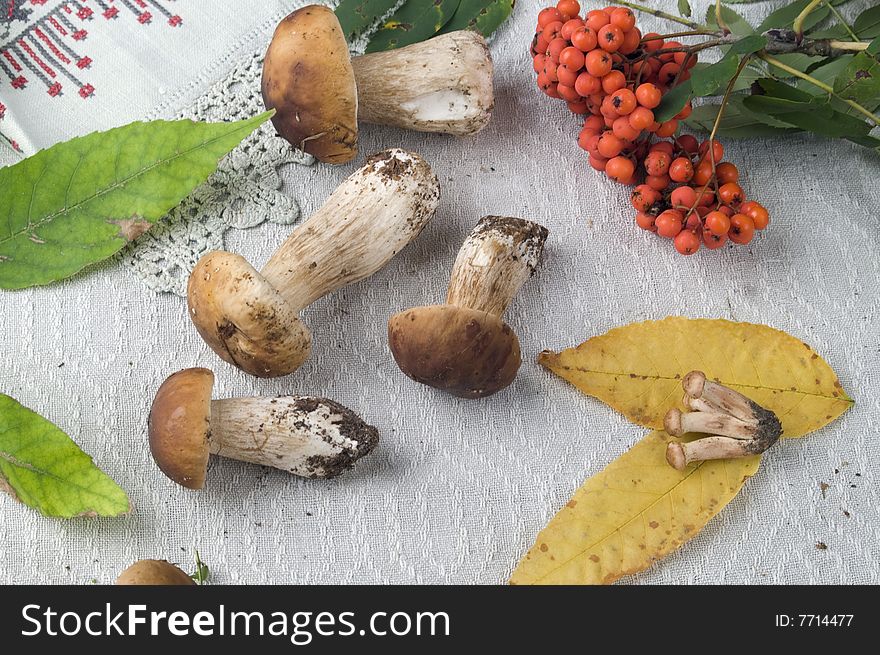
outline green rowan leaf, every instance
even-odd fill
[[[728,26],[733,34],[739,36],[745,36],[752,34],[756,31],[745,19],[732,9],[722,5],[721,10],[721,17]],[[707,10],[706,19],[707,26],[717,29],[715,5],[711,3]]]
[[[678,0],[678,10],[681,15],[685,17],[690,17],[692,14],[691,6],[688,0]]]
[[[407,0],[379,29],[372,37],[366,48],[367,53],[394,49],[429,39],[436,34],[451,20],[459,5],[460,0]]]
[[[47,284],[73,275],[88,265],[106,259],[146,231],[214,172],[219,160],[272,114],[268,112],[243,121],[227,123],[204,123],[187,120],[140,122],[83,136],[53,146],[0,171],[0,288],[15,289]]]
[[[861,52],[854,56],[851,60],[835,79],[833,86],[835,94],[842,98],[853,100],[863,105],[876,104],[880,94],[880,63],[871,55]]]
[[[53,424],[7,395],[0,394],[0,490],[6,491],[16,499],[46,516],[68,518],[79,516],[116,516],[130,512],[130,503],[124,491],[110,478],[96,467],[90,456],[85,453],[63,432]]]
[[[397,4],[397,0],[341,0],[335,11],[346,38],[349,42],[358,37]]]
[[[516,0],[462,0],[451,20],[438,33],[446,33],[459,30],[471,29],[479,32],[487,38],[509,17]]]
[[[780,29],[785,28],[790,28],[794,21],[812,0],[796,0],[798,1],[786,5],[770,13],[759,26],[756,31],[763,32],[767,30],[776,28]],[[813,9],[804,21],[803,28],[806,30],[814,26],[826,18],[830,13],[830,9],[823,4]]]
[[[853,24],[853,28],[857,35],[862,39],[872,39],[880,36],[880,5],[876,5],[861,13],[856,19]]]

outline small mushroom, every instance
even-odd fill
[[[195,585],[195,581],[178,567],[164,560],[145,559],[135,562],[123,571],[116,580],[116,585],[136,585],[140,586],[147,585],[161,586],[178,585]]]
[[[487,216],[480,220],[460,249],[452,271],[445,304],[412,308],[391,316],[388,327],[389,346],[400,369],[413,380],[465,398],[477,398],[490,395],[508,386],[514,379],[521,363],[520,345],[516,334],[502,319],[503,313],[524,282],[533,274],[540,260],[548,230],[539,224],[518,218]]]
[[[421,232],[437,208],[440,184],[428,164],[419,156],[395,148],[376,155],[339,185],[319,210],[296,228],[259,273],[243,257],[223,251],[213,251],[200,258],[187,283],[189,314],[200,335],[222,359],[257,377],[274,377],[292,373],[310,356],[312,334],[298,316],[301,310],[324,295],[374,274]]]
[[[705,374],[700,371],[692,371],[683,378],[682,385],[685,391],[684,405],[695,411],[684,413],[677,409],[670,409],[664,419],[664,428],[670,435],[681,436],[687,433],[703,433],[715,435],[688,442],[672,442],[667,445],[666,457],[669,464],[679,470],[684,470],[687,465],[695,461],[744,457],[762,453],[775,444],[782,432],[781,423],[775,414],[734,390],[706,379]]]
[[[321,5],[309,5],[293,12],[278,24],[265,56],[262,78],[262,94],[266,108],[277,110],[272,119],[278,133],[293,145],[325,162],[338,164],[352,160],[357,154],[358,120],[401,127],[421,131],[465,135],[477,132],[488,123],[494,103],[492,61],[484,38],[475,31],[456,31],[399,49],[351,58],[341,26],[333,11]]]
[[[304,396],[252,397],[212,400],[214,374],[206,368],[191,368],[174,373],[163,382],[154,398],[149,417],[149,445],[154,460],[166,476],[182,486],[192,489],[203,489],[210,454],[285,470],[296,475],[313,478],[328,478],[336,476],[351,468],[356,461],[373,450],[378,442],[378,431],[365,423],[349,409],[328,399]]]

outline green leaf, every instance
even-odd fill
[[[685,17],[689,17],[693,14],[688,0],[678,0],[678,10],[681,15]]]
[[[366,49],[368,53],[393,49],[420,42],[432,37],[451,20],[459,5],[460,0],[407,0],[372,37]]]
[[[739,57],[729,54],[717,62],[695,73],[692,72],[692,76],[689,80],[694,96],[702,96],[712,92],[720,86],[726,85],[729,81],[736,73],[739,63]]]
[[[866,10],[859,15],[853,24],[853,28],[857,35],[862,39],[872,39],[880,36],[880,4]]]
[[[731,9],[722,5],[721,10],[722,17],[730,29],[732,33],[738,36],[746,36],[755,32],[751,25],[741,16]],[[716,21],[715,8],[714,3],[712,3],[707,10],[706,21],[707,25],[717,30],[718,26]]]
[[[730,46],[728,53],[733,54],[745,55],[754,53],[764,48],[767,44],[767,39],[764,35],[758,34],[751,34],[739,40]]]
[[[835,94],[841,98],[849,99],[863,105],[875,103],[880,95],[880,62],[870,55],[862,52],[854,56],[849,63],[834,80],[833,86]]]
[[[438,33],[446,33],[459,30],[471,29],[480,32],[483,36],[488,37],[510,16],[515,0],[462,0],[451,20]]]
[[[763,78],[758,80],[759,85],[766,95],[795,101],[806,102],[810,102],[814,100],[813,95],[786,83],[770,78]]]
[[[794,21],[798,16],[812,0],[798,0],[770,13],[758,27],[756,31],[761,32],[775,28],[781,29],[791,27]],[[822,5],[815,8],[806,18],[804,22],[804,30],[808,29],[828,17],[830,10],[827,6]]]
[[[846,139],[863,146],[873,148],[880,147],[880,140],[869,136],[871,126],[861,119],[835,110],[827,103],[823,106],[813,102],[797,102],[785,99],[763,96],[752,96],[744,99],[745,106],[756,111],[768,113],[791,125],[822,136]]]
[[[682,110],[693,94],[693,91],[690,80],[684,82],[664,93],[660,104],[654,110],[655,121],[664,122],[670,120]]]
[[[215,171],[218,161],[272,114],[268,112],[250,119],[232,123],[204,123],[187,120],[139,122],[59,143],[0,171],[0,215],[6,219],[0,222],[0,288],[15,289],[46,284],[71,276],[90,264],[104,260],[141,235]]]
[[[785,64],[802,72],[806,72],[811,65],[818,63],[823,59],[818,55],[808,55],[800,53],[786,53],[788,54],[774,55],[774,58]],[[771,64],[768,64],[773,75],[778,78],[792,78],[792,74]]]
[[[833,24],[826,28],[809,32],[810,38],[817,39],[846,39],[850,36],[848,31],[843,24]]]
[[[865,52],[871,55],[875,55],[880,54],[880,36],[876,37],[869,45]]]
[[[717,134],[722,137],[737,138],[753,138],[781,136],[800,131],[782,122],[766,116],[759,117],[743,108],[741,97],[735,96],[730,98],[721,120]],[[693,129],[711,132],[720,104],[706,104],[694,108],[690,117],[684,122]],[[770,120],[777,125],[768,124]]]
[[[341,25],[346,38],[350,42],[372,26],[397,4],[397,0],[342,0],[334,11]]]
[[[91,458],[56,426],[8,396],[0,393],[0,489],[9,493],[16,499],[46,516],[68,518],[79,516],[116,516],[130,512],[130,503],[124,491],[110,478],[96,467]]]

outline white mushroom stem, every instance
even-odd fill
[[[378,432],[374,427],[367,425],[350,410],[339,404],[323,398],[289,396],[276,398],[250,397],[211,401],[209,448],[211,453],[224,457],[277,468],[301,476],[313,478],[327,478],[336,476],[351,467],[356,460],[370,452],[378,442]]]
[[[493,67],[486,41],[475,31],[456,31],[398,49],[355,57],[352,62],[358,90],[358,119],[365,122],[390,125],[420,131],[465,135],[477,132],[488,123],[494,104]]]
[[[525,281],[533,274],[540,260],[548,233],[547,229],[540,225],[523,219],[508,217],[488,216],[482,218],[461,247],[453,267],[447,294],[446,303],[486,312],[500,317]]]
[[[291,307],[298,311],[319,298],[345,285],[364,279],[379,270],[396,254],[421,232],[436,209],[439,199],[439,184],[428,164],[418,156],[396,148],[376,155],[368,160],[367,164],[347,178],[306,222],[297,227],[273,255],[261,272]]]
[[[717,409],[745,421],[756,421],[754,409],[755,403],[736,391],[707,379],[704,373],[700,371],[692,371],[683,378],[682,384],[686,394],[693,398],[702,400]]]
[[[673,442],[668,444],[666,454],[667,462],[678,470],[684,470],[687,465],[693,462],[719,459],[738,458],[759,454],[761,450],[755,450],[754,442],[721,436],[711,436],[689,442]]]
[[[683,413],[677,409],[670,409],[664,419],[664,429],[673,436],[680,436],[687,433],[702,433],[724,435],[735,439],[746,440],[754,438],[757,433],[756,425],[752,423],[747,423],[727,414],[716,412],[697,411],[688,413]]]

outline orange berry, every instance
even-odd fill
[[[543,72],[546,77],[552,82],[559,82],[557,73],[558,67],[552,60],[546,58]]]
[[[692,180],[695,185],[702,186],[708,184],[712,177],[714,170],[710,161],[704,159],[699,162],[695,170],[693,179]]]
[[[599,47],[607,52],[614,53],[620,48],[624,40],[624,36],[623,32],[619,27],[609,24],[598,30],[598,43]]]
[[[670,195],[670,202],[675,209],[681,209],[687,211],[696,204],[696,192],[692,187],[685,185],[675,188]]]
[[[598,171],[604,171],[608,160],[600,156],[597,156],[591,153],[589,157],[589,162],[592,167]]]
[[[645,157],[644,164],[645,169],[648,175],[655,176],[659,176],[667,174],[672,160],[671,156],[665,152],[661,151],[652,151]]]
[[[542,31],[542,38],[549,43],[558,38],[563,24],[561,21],[554,21],[545,26]]]
[[[637,28],[633,28],[630,30],[624,32],[624,38],[623,42],[618,50],[619,53],[623,55],[629,55],[635,52],[639,49],[641,42],[641,31]]]
[[[753,201],[747,201],[742,204],[740,208],[740,213],[747,215],[752,219],[755,229],[762,230],[766,228],[770,221],[769,212],[760,203]]]
[[[692,111],[692,106],[690,100],[679,113],[673,117],[678,120],[683,120],[687,118],[691,115]]]
[[[688,229],[689,230],[684,230],[675,236],[674,241],[674,247],[681,255],[691,255],[695,253],[699,250],[701,243],[701,239],[695,232]]]
[[[653,52],[664,47],[664,43],[663,39],[656,39],[661,34],[654,32],[646,33],[642,38],[642,48],[647,52]]]
[[[724,150],[723,145],[715,139],[713,142],[713,147],[714,161],[716,164],[722,161]],[[699,149],[699,154],[706,159],[711,161],[711,157],[706,157],[709,147],[709,142],[708,140],[701,143]]]
[[[703,243],[707,249],[712,250],[720,248],[728,241],[728,234],[719,235],[715,234],[708,230],[703,230]]]
[[[584,52],[573,46],[568,46],[561,51],[559,57],[559,63],[563,66],[574,72],[576,72],[582,69],[584,65],[585,59]]]
[[[533,68],[536,73],[542,73],[545,64],[546,56],[547,55],[539,53],[533,57]]]
[[[578,77],[578,73],[571,70],[563,65],[559,65],[556,69],[555,74],[556,72],[557,81],[569,87],[573,87]]]
[[[573,114],[580,115],[584,115],[590,112],[589,111],[586,103],[582,101],[573,102],[569,101],[567,103],[568,108]]]
[[[739,177],[739,172],[737,167],[731,162],[721,162],[716,167],[716,176],[719,184],[725,184],[731,182],[737,182]]]
[[[558,37],[550,40],[547,50],[548,60],[555,64],[559,64],[559,58],[563,50],[570,46],[567,40]]]
[[[601,10],[594,10],[587,13],[586,19],[586,23],[588,27],[597,32],[603,27],[610,23],[610,15]]]
[[[590,129],[598,133],[602,131],[604,124],[601,118],[597,116],[591,116],[584,120],[583,129]]]
[[[625,87],[626,85],[626,78],[622,72],[617,70],[613,70],[603,77],[601,81],[603,91],[607,94],[611,94]]]
[[[562,22],[562,15],[556,7],[549,7],[540,11],[538,15],[538,27],[542,29],[548,24],[554,22]]]
[[[636,222],[639,227],[647,231],[656,232],[655,219],[653,215],[643,212],[638,212],[636,215]]]
[[[654,123],[654,115],[652,111],[644,107],[638,106],[627,117],[631,126],[639,131],[646,130]]]
[[[580,11],[580,4],[575,0],[559,0],[556,6],[556,8],[566,21],[567,20],[576,17]]]
[[[739,244],[746,244],[750,242],[754,235],[755,225],[751,218],[744,214],[738,213],[730,217],[731,228],[728,234],[731,240]]]
[[[678,128],[678,121],[674,119],[662,123],[656,131],[657,136],[664,138],[670,137],[674,135]]]
[[[698,150],[698,142],[696,138],[691,135],[681,135],[676,140],[676,144],[681,151],[690,154],[695,154]]]
[[[635,109],[637,105],[636,97],[632,91],[626,88],[621,88],[609,96],[611,99],[611,104],[617,113],[622,116],[630,114]]]
[[[616,156],[607,162],[605,171],[608,177],[623,184],[629,184],[635,171],[635,167],[633,163],[629,158],[621,156]]]
[[[632,127],[627,117],[622,116],[614,120],[612,127],[614,135],[623,140],[629,142],[633,142],[638,138],[642,131],[633,127]]]
[[[693,166],[691,160],[686,157],[679,157],[672,161],[669,167],[669,176],[673,181],[683,183],[688,182],[692,179],[694,172]]]
[[[595,49],[597,45],[597,36],[594,30],[590,29],[589,27],[583,26],[573,31],[570,38],[572,45],[585,53]]]
[[[672,143],[667,141],[660,141],[653,143],[650,147],[651,152],[659,151],[664,152],[670,156],[671,159],[674,151]]]
[[[661,193],[646,184],[642,184],[635,187],[631,194],[631,203],[635,209],[642,212],[647,211],[656,203],[660,201],[661,197]]]
[[[618,156],[623,149],[624,145],[624,142],[610,131],[605,131],[600,137],[598,145],[598,151],[601,156],[610,159]]]
[[[598,92],[601,88],[601,83],[599,78],[595,77],[588,72],[584,71],[579,74],[575,82],[574,87],[581,96],[588,97]]]
[[[735,207],[742,203],[745,199],[745,195],[742,189],[737,183],[730,182],[721,186],[718,190],[718,196],[720,201],[727,205]]]
[[[659,191],[665,190],[670,185],[670,179],[667,174],[655,176],[653,175],[647,175],[645,179],[646,184]]]
[[[658,235],[668,238],[674,238],[682,231],[684,223],[683,214],[676,210],[665,210],[656,218],[655,223]]]
[[[635,92],[636,97],[640,105],[649,109],[655,109],[660,103],[662,98],[662,94],[657,86],[651,83],[644,83],[639,85]]]
[[[592,75],[599,78],[603,77],[611,71],[613,63],[610,55],[606,52],[599,49],[595,49],[586,54],[585,61],[586,70]]]
[[[677,53],[671,53],[663,53],[659,55],[660,61],[665,63],[668,62],[674,62],[674,55]],[[674,41],[669,41],[664,44],[663,49],[670,49],[681,48],[684,46],[680,42]]]
[[[636,21],[634,13],[628,8],[619,7],[613,10],[610,17],[611,24],[615,25],[624,32],[626,32],[634,28]]]
[[[705,227],[714,234],[719,235],[726,235],[730,229],[731,225],[730,218],[725,214],[719,211],[710,211],[705,218]]]
[[[663,64],[657,75],[660,82],[661,83],[667,86],[671,86],[676,80],[681,69],[678,65],[672,62]]]
[[[565,22],[560,30],[560,34],[562,38],[570,40],[574,32],[579,29],[584,27],[585,25],[584,21],[579,18],[572,18]]]

